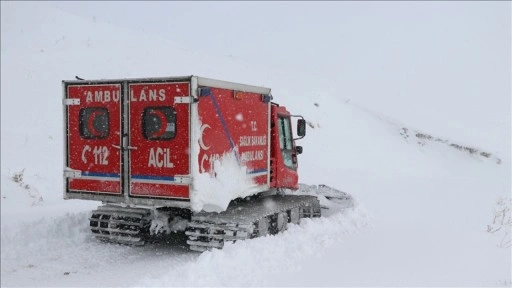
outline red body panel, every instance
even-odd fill
[[[112,145],[119,145],[121,134],[120,120],[121,116],[120,104],[121,84],[102,84],[100,85],[71,85],[67,87],[67,99],[79,99],[80,105],[69,106],[67,113],[68,123],[67,127],[68,133],[67,150],[68,166],[72,169],[82,171],[82,179],[69,179],[68,190],[78,192],[88,192],[112,194],[121,194],[121,155],[119,150],[115,149]],[[102,136],[97,122],[101,117],[105,117],[107,112],[109,125],[108,132]],[[81,136],[85,128],[91,139],[86,139]]]
[[[212,171],[213,163],[226,153],[235,153],[238,163],[247,167],[248,173],[253,175],[253,183],[260,185],[268,185],[268,163],[269,109],[269,103],[263,102],[261,94],[243,92],[217,88],[207,88],[208,92],[199,98],[198,108],[199,120],[201,124],[201,135],[199,140],[200,148],[198,160],[201,173]]]
[[[189,82],[168,82],[166,83],[135,83],[129,84],[130,97],[129,110],[130,136],[129,140],[130,146],[130,195],[173,198],[188,198],[189,194],[188,186],[175,185],[175,175],[189,175],[189,104],[175,104],[175,97],[189,96],[190,91]],[[165,133],[166,125],[174,125],[174,138],[162,140],[151,140],[146,138],[143,132],[143,115],[149,111],[154,114],[149,116],[158,116],[160,122],[161,131],[154,131],[153,135],[158,136]],[[149,108],[172,107],[176,123],[166,123],[165,115],[160,115],[162,110]]]

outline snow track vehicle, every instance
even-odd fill
[[[104,80],[81,80],[63,81],[64,136],[64,198],[100,201],[104,204],[94,211],[89,219],[91,230],[97,238],[124,244],[143,245],[153,236],[175,232],[185,233],[188,238],[187,243],[192,250],[201,251],[223,247],[225,241],[242,240],[279,232],[285,229],[288,223],[299,223],[301,218],[322,216],[318,198],[313,195],[297,195],[283,192],[298,190],[298,155],[302,153],[302,147],[295,144],[296,140],[305,136],[306,123],[303,117],[291,114],[285,107],[272,102],[271,89],[193,76],[180,77]],[[292,121],[296,117],[297,137],[293,136]]]

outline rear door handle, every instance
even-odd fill
[[[135,150],[139,149],[137,147],[129,146],[125,149],[128,150]],[[119,145],[112,144],[112,147],[122,150],[122,147],[118,146]]]

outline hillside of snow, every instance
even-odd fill
[[[277,43],[259,42],[263,48],[242,51],[242,43],[224,44],[227,53],[235,53],[234,57],[227,56],[211,36],[205,36],[202,47],[187,44],[185,36],[193,43],[205,31],[213,33],[213,26],[231,22],[210,23],[211,18],[201,17],[190,26],[190,34],[162,35],[63,11],[46,2],[11,2],[1,1],[1,286],[404,286],[511,286],[511,108],[510,3],[445,3],[441,2],[395,3],[332,3],[319,6],[301,2],[295,9],[283,3],[222,4],[239,12],[233,20],[241,41],[259,40],[241,32],[241,20],[249,8],[264,11],[271,5],[267,24],[247,15],[247,32],[268,34]],[[297,143],[305,148],[299,159],[300,182],[311,184],[326,184],[349,193],[357,200],[356,208],[344,210],[334,205],[319,219],[308,219],[280,234],[227,245],[223,250],[201,253],[188,251],[182,238],[171,244],[158,243],[143,247],[129,247],[101,243],[92,238],[88,229],[88,212],[101,204],[94,201],[63,200],[63,153],[62,80],[70,80],[77,76],[87,79],[178,76],[194,75],[272,88],[274,100],[308,120],[307,136]],[[305,46],[301,55],[298,39],[316,30],[314,24],[329,30],[338,47]],[[208,15],[208,4],[161,4],[178,6],[184,16]],[[312,9],[331,17],[312,16],[311,28],[298,19]],[[406,8],[420,20],[410,19],[402,14],[382,16],[395,8]],[[329,37],[321,34],[312,36],[311,43],[327,43]],[[286,48],[283,36],[293,44]],[[338,11],[343,17],[333,18]],[[205,48],[210,41],[213,49]]]

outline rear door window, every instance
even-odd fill
[[[143,133],[144,137],[148,140],[169,140],[175,138],[176,134],[176,114],[175,110],[171,107],[149,107],[144,110],[142,120]]]
[[[82,108],[79,113],[79,128],[81,137],[85,139],[106,139],[109,135],[110,118],[108,109],[103,107],[89,107],[87,108]]]

